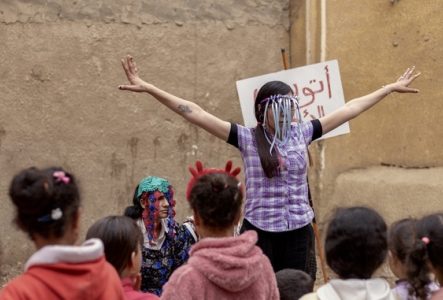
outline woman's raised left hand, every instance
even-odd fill
[[[386,85],[385,88],[388,88],[389,92],[410,93],[418,93],[419,91],[418,89],[409,87],[409,86],[417,77],[421,75],[421,73],[415,73],[414,75],[415,66],[412,67],[407,69],[404,73],[404,74],[399,77],[396,82]]]

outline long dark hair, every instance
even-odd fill
[[[124,211],[124,215],[135,220],[137,220],[142,217],[143,208],[140,203],[139,198],[138,196],[137,198],[137,194],[139,186],[140,185],[137,185],[134,191],[133,197],[132,199],[133,205],[126,207]]]
[[[260,103],[263,100],[274,95],[282,95],[293,94],[291,87],[285,83],[280,81],[272,81],[263,85],[259,90],[256,97],[254,106],[255,110],[255,115],[258,123],[255,129],[255,136],[257,145],[258,153],[262,167],[266,176],[270,178],[277,176],[279,173],[279,162],[275,147],[270,154],[271,145],[266,138],[263,126],[264,119],[263,108]]]
[[[429,260],[432,264],[433,268],[439,270],[440,273],[443,273],[443,213],[436,213],[424,217],[418,221],[417,226],[417,238],[424,243],[426,247]],[[423,242],[424,238],[426,238],[430,241],[427,243]]]
[[[412,261],[414,261],[417,268],[422,267],[417,271],[423,272],[427,272],[428,270],[427,262],[429,261],[432,265],[432,266],[440,275],[443,274],[443,255],[442,257],[443,249],[443,213],[436,213],[424,217],[417,222],[416,227],[416,238],[410,256]]]
[[[133,219],[125,216],[108,216],[97,221],[89,228],[85,239],[96,238],[101,239],[104,245],[106,259],[116,270],[121,277],[123,271],[129,264],[133,252],[137,253],[143,246],[144,238],[140,229]]]
[[[74,176],[59,167],[52,167],[45,169],[39,169],[33,167],[22,170],[14,177],[10,185],[9,192],[10,197],[16,208],[16,214],[15,221],[19,228],[28,233],[31,239],[37,234],[45,238],[59,238],[64,235],[68,224],[71,222],[74,215],[78,210],[80,202],[79,190]]]

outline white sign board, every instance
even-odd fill
[[[255,127],[257,123],[255,118],[254,107],[255,96],[262,85],[268,82],[277,80],[287,83],[293,90],[300,100],[300,112],[304,121],[320,118],[332,112],[345,104],[339,69],[338,60],[334,60],[282,71],[237,81],[236,84],[245,125],[247,127]],[[348,123],[347,122],[322,137],[325,138],[345,134],[350,132]]]

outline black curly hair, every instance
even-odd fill
[[[240,212],[243,198],[243,194],[239,182],[236,178],[223,173],[211,173],[198,178],[191,191],[189,200],[191,208],[200,216],[205,226],[216,229],[223,229],[229,227],[234,223]]]
[[[325,243],[325,250],[327,262],[333,271],[337,273],[341,279],[369,279],[375,271],[385,260],[387,253],[387,227],[385,222],[381,216],[374,210],[366,207],[351,207],[349,208],[339,208],[333,217],[327,229]]]
[[[16,208],[16,213],[15,222],[23,231],[27,232],[31,239],[37,234],[45,238],[53,237],[58,238],[63,236],[67,227],[73,216],[78,210],[80,203],[79,189],[73,175],[65,171],[59,167],[53,167],[42,169],[32,167],[23,170],[13,177],[9,190],[9,195]],[[64,181],[53,175],[57,172],[63,174]],[[53,211],[58,212],[58,216],[54,216]]]

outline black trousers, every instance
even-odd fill
[[[272,232],[264,231],[254,226],[244,218],[243,223],[240,231],[243,232],[249,230],[253,230],[257,232],[258,236],[257,246],[261,248],[263,252],[270,260],[275,273],[286,268],[302,270],[309,274],[315,281],[316,277],[315,243],[313,230],[311,224],[305,226],[301,228],[294,230],[282,232]]]

